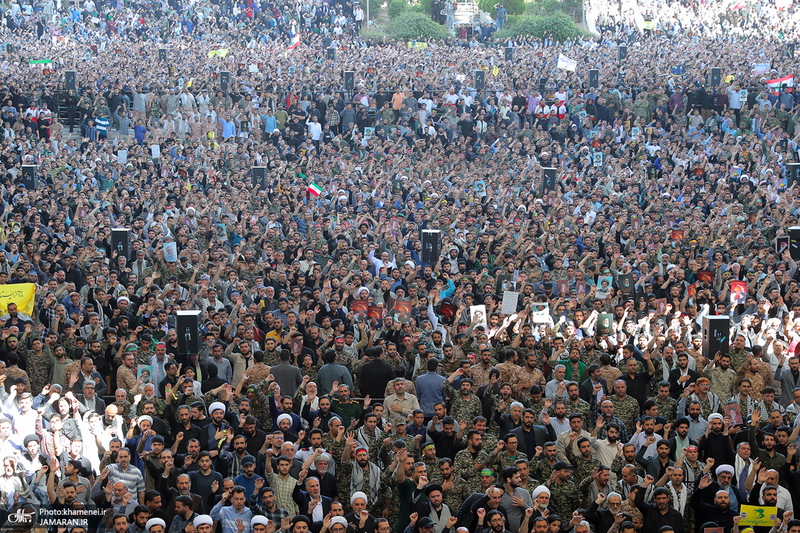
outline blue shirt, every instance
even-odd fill
[[[255,489],[255,483],[257,479],[263,479],[260,475],[255,475],[251,478],[247,478],[245,474],[241,474],[234,478],[234,483],[241,486],[245,488],[245,492],[248,502]]]
[[[244,533],[252,533],[251,520],[253,516],[252,511],[247,506],[247,501],[241,513],[237,512],[232,505],[224,506],[221,499],[213,508],[210,513],[212,519],[221,523],[221,529],[222,533],[237,533],[237,528],[236,523],[237,519],[241,519],[244,523]]]
[[[222,135],[224,139],[228,139],[236,135],[236,127],[235,122],[231,121],[227,121],[224,119],[220,119],[220,121],[223,125],[223,130]]]
[[[443,388],[443,383],[447,380],[443,377],[435,372],[428,372],[418,377],[415,386],[420,408],[427,418],[435,415],[434,406],[438,403],[444,403],[445,399]]]

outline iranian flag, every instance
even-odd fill
[[[793,75],[789,75],[784,77],[770,80],[767,80],[766,83],[769,87],[776,89],[776,92],[784,85],[789,88],[790,93],[793,86]]]
[[[322,188],[315,183],[313,181],[312,184],[308,186],[307,192],[315,197],[320,195],[322,192]]]

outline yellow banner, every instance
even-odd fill
[[[643,24],[643,29],[648,30],[655,30],[656,28],[656,22],[654,21],[644,21]]]
[[[216,49],[218,50],[213,50],[208,53],[208,57],[211,58],[218,56],[224,58],[225,58],[227,54],[229,51],[229,49]]]
[[[8,305],[12,303],[16,304],[20,312],[29,316],[33,316],[34,307],[36,286],[31,283],[24,283],[22,284],[14,284],[0,285],[0,314],[5,315],[8,311]]]
[[[424,50],[427,48],[428,44],[427,42],[414,42],[416,43],[409,42],[408,44],[408,48],[412,48],[416,50]]]
[[[499,67],[495,66],[494,66],[492,70],[492,74],[496,77],[500,72],[500,71]]]
[[[777,506],[770,507],[760,506],[742,505],[740,509],[740,517],[739,526],[752,526],[756,527],[761,526],[766,526],[770,527],[774,525],[775,520],[777,516]]]

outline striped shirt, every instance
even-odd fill
[[[134,499],[138,498],[138,492],[145,492],[145,483],[141,472],[138,468],[131,464],[123,471],[118,464],[111,464],[109,467],[109,472],[108,477],[110,484],[120,480],[125,483],[133,498]]]
[[[108,130],[110,122],[108,118],[104,117],[96,117],[95,120],[96,126],[99,134],[103,136],[108,136]]]

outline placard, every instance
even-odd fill
[[[598,315],[597,324],[597,331],[599,335],[611,335],[612,329],[613,319],[613,315],[609,313],[602,313]]]
[[[761,506],[741,505],[740,510],[740,515],[739,526],[768,527],[772,527],[777,517],[778,506]]]
[[[531,319],[532,323],[550,323],[551,319],[549,311],[549,303],[544,303],[538,302],[533,304],[532,303]]]
[[[412,304],[410,300],[406,299],[397,299],[392,310],[393,315],[395,320],[403,324],[409,323],[411,314]]]
[[[730,299],[731,305],[740,305],[745,303],[747,296],[747,281],[735,280],[731,282],[731,286]]]
[[[506,315],[510,315],[516,312],[518,303],[519,292],[515,291],[504,291],[503,294],[503,298],[502,302],[501,313]]]
[[[359,322],[363,322],[367,316],[369,307],[369,302],[365,299],[358,299],[351,302],[349,309],[352,312]]]
[[[488,329],[488,323],[486,313],[486,305],[475,305],[470,307],[471,321],[477,326],[482,326],[486,329]]]
[[[178,262],[177,246],[177,242],[166,242],[163,244],[164,260],[167,262]]]

